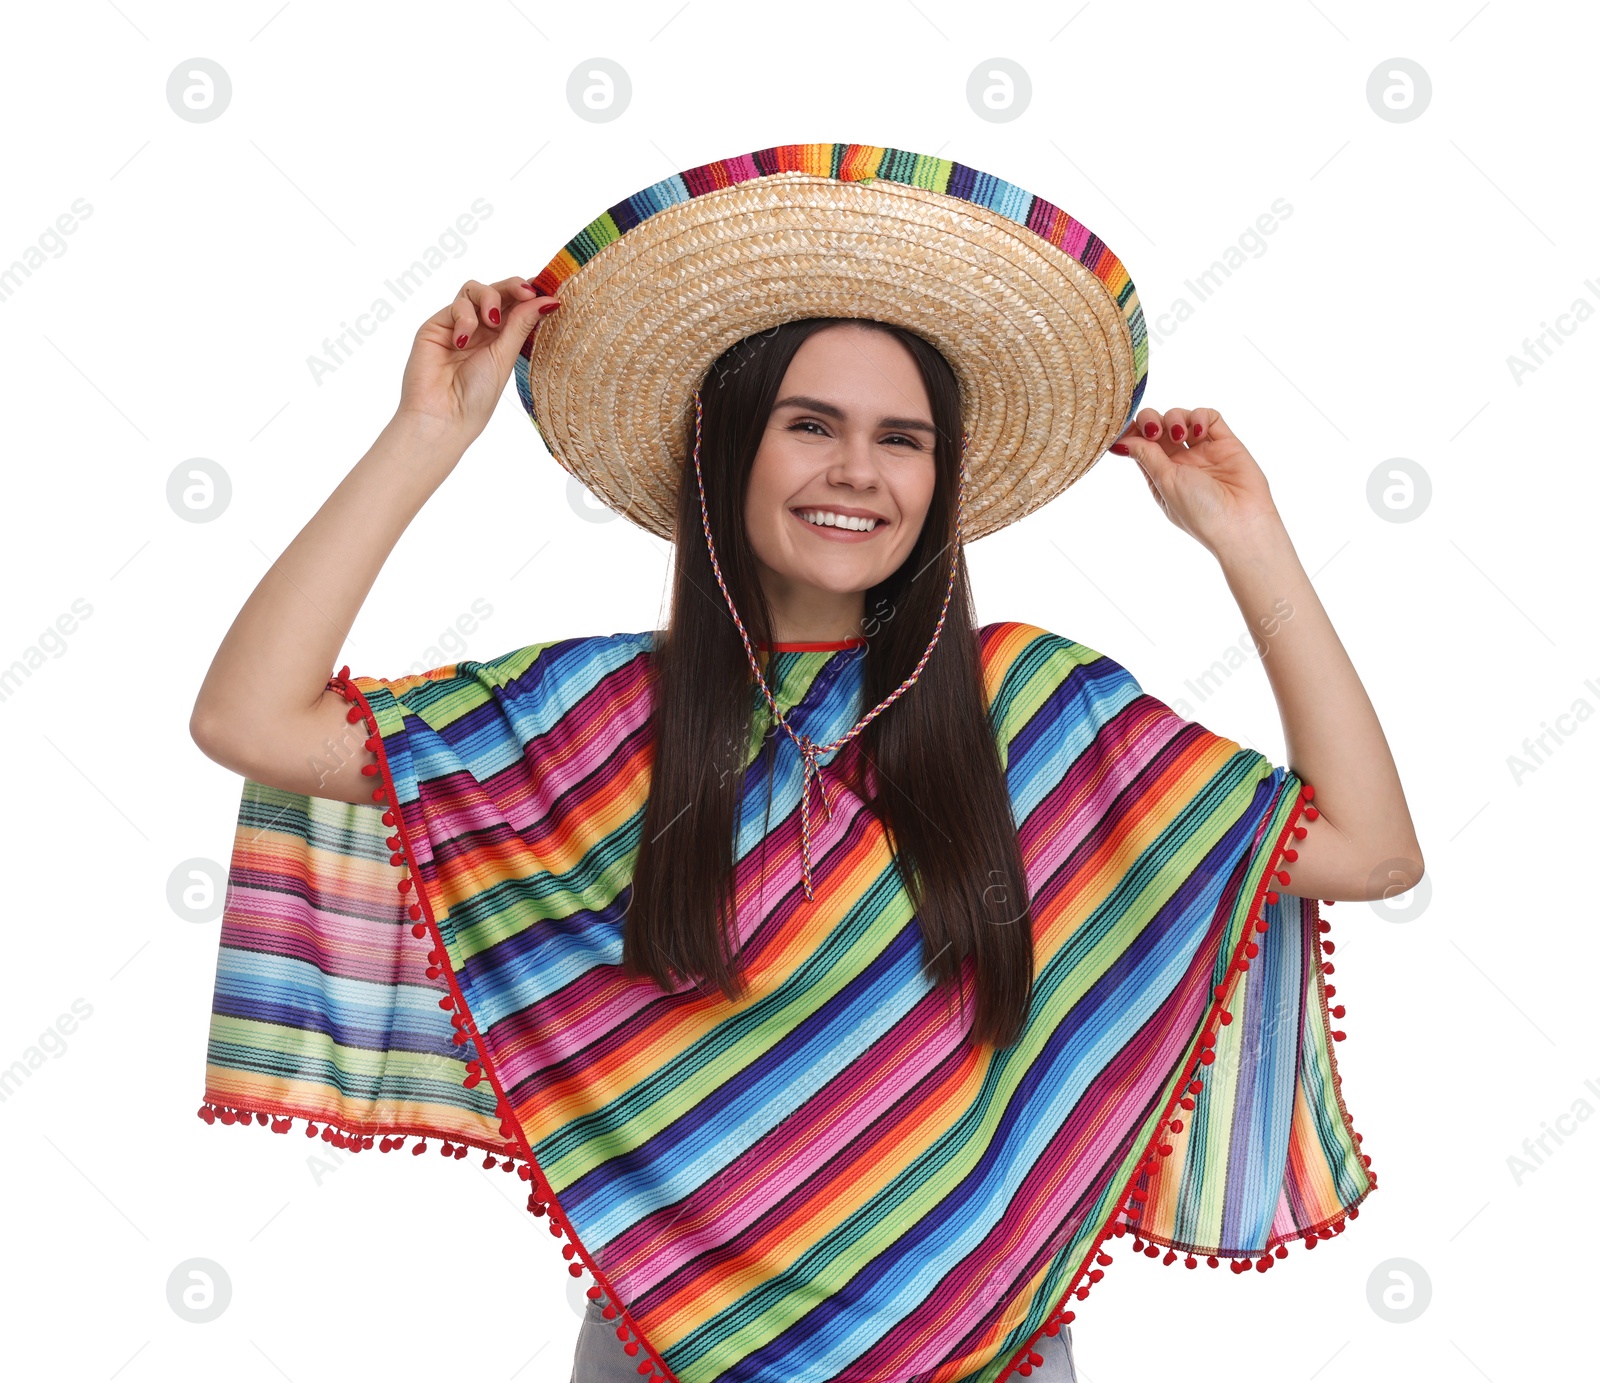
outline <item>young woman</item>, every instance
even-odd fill
[[[439,1148],[521,1176],[591,1298],[572,1378],[912,1379],[1073,1378],[1068,1298],[1085,1299],[1120,1234],[1149,1256],[1269,1268],[1289,1241],[1331,1238],[1376,1183],[1336,1087],[1320,899],[1368,899],[1414,885],[1422,858],[1379,722],[1285,534],[1262,472],[1215,409],[1138,410],[1142,327],[1131,283],[1093,308],[1127,333],[1097,372],[1063,299],[1115,281],[1103,249],[1058,223],[1039,249],[1040,203],[976,199],[958,164],[899,178],[893,151],[793,145],[690,172],[613,209],[534,281],[470,282],[417,332],[395,417],[254,591],[225,637],[195,703],[191,733],[206,754],[247,778],[224,923],[203,1119],[307,1127],[340,1147]],[[551,642],[390,681],[327,671],[396,540],[482,431],[514,369],[523,401],[557,455],[633,518],[677,542],[667,629]],[[1055,452],[1080,474],[1106,447],[1136,460],[1168,517],[1215,555],[1265,655],[1294,768],[1283,768],[1174,714],[1101,653],[1029,624],[974,624],[962,540],[1027,513],[1071,481],[1028,457]],[[939,312],[952,250],[908,273],[907,260],[959,225],[989,289]],[[984,314],[1002,308],[1040,333],[1026,351]],[[650,320],[677,299],[679,343]],[[665,363],[630,348],[630,329],[656,341]],[[1072,408],[1052,392],[1072,368]]]

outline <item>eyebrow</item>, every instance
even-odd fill
[[[792,406],[823,414],[841,420],[846,416],[842,409],[825,401],[807,396],[789,396],[776,402],[773,406],[773,411],[785,407]],[[917,430],[932,434],[936,434],[936,428],[930,423],[921,419],[905,417],[886,417],[879,420],[878,426],[908,430]]]

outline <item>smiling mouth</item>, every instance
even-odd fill
[[[834,516],[831,511],[794,509],[789,511],[802,522],[812,527],[836,532],[865,534],[873,532],[887,524],[887,520],[862,516]]]

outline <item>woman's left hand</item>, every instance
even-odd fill
[[[1170,409],[1164,415],[1145,407],[1110,450],[1118,455],[1131,455],[1140,466],[1154,498],[1172,522],[1217,556],[1234,535],[1244,535],[1263,520],[1276,520],[1278,516],[1264,472],[1214,408]]]

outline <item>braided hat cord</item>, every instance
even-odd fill
[[[781,725],[800,750],[803,766],[801,801],[802,817],[802,879],[807,900],[812,900],[810,786],[816,782],[826,816],[831,821],[832,808],[816,757],[845,745],[914,684],[932,653],[944,625],[953,589],[961,542],[961,517],[966,478],[967,435],[963,429],[954,540],[947,586],[941,611],[928,646],[912,673],[873,709],[859,719],[850,730],[830,744],[818,744],[805,734],[796,734],[776,702],[764,676],[744,624],[735,607],[718,562],[712,538],[700,460],[702,408],[699,388],[694,392],[695,428],[693,459],[699,493],[703,529],[714,574],[743,641],[750,665],[767,701],[775,724]]]

